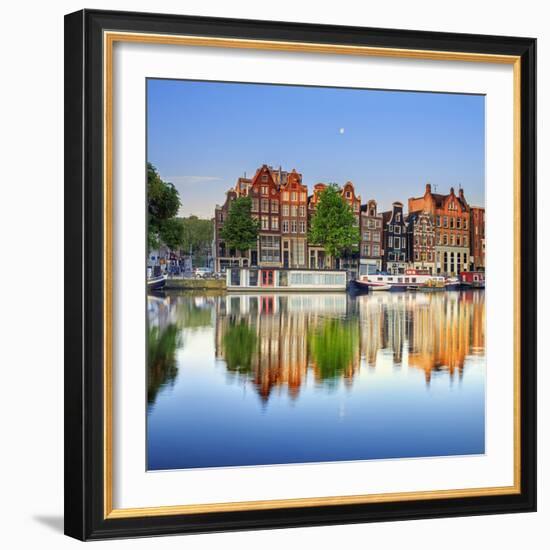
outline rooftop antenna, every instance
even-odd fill
[[[437,192],[437,184],[433,184],[434,191]]]

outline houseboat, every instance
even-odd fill
[[[243,291],[247,290],[260,291],[283,291],[287,292],[298,291],[347,291],[347,272],[343,270],[309,270],[269,268],[244,268],[236,267],[226,269],[226,287],[228,291]]]
[[[360,288],[365,288],[369,290],[386,290],[397,291],[416,290],[428,286],[436,288],[440,285],[444,288],[445,282],[445,278],[441,276],[434,276],[428,272],[412,269],[408,269],[402,274],[381,274],[362,275],[355,281],[355,285]]]
[[[461,288],[485,288],[485,273],[481,271],[472,271],[468,272],[461,272],[460,276]]]

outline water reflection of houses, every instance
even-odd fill
[[[349,299],[346,294],[340,294],[270,295],[230,295],[220,298],[217,303],[216,342],[216,358],[227,360],[227,346],[236,327],[241,330],[243,320],[255,337],[245,339],[254,347],[250,371],[245,373],[254,383],[263,399],[267,399],[273,390],[286,388],[290,396],[295,398],[306,378],[309,366],[317,378],[321,378],[323,374],[317,368],[311,353],[309,335],[321,325],[327,317],[342,319],[348,316],[350,312]],[[357,349],[357,358],[355,370],[359,367],[359,352]],[[242,373],[242,369],[234,368],[232,370]]]
[[[452,377],[456,375],[462,377],[467,356],[471,354],[483,354],[485,346],[485,310],[483,296],[476,293],[447,293],[446,296],[430,295],[429,306],[424,308],[417,308],[412,311],[412,320],[408,337],[409,349],[409,366],[421,369],[425,374],[425,380],[429,383],[434,372],[445,371]]]
[[[384,364],[399,367],[403,364],[422,371],[428,384],[435,372],[443,372],[453,377],[462,373],[469,354],[483,355],[485,346],[485,310],[483,292],[461,293],[383,293],[353,298],[345,294],[267,295],[248,294],[221,296],[216,300],[216,357],[226,361],[228,370],[253,382],[263,400],[267,400],[272,391],[285,391],[294,399],[307,381],[329,387],[337,383],[352,384],[363,363],[370,368],[381,368]],[[237,354],[231,349],[237,346],[241,349]]]

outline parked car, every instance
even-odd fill
[[[198,278],[208,278],[212,276],[213,272],[214,271],[210,268],[206,267],[197,267],[199,268],[195,268],[194,273],[195,277]]]

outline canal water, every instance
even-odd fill
[[[216,294],[185,292],[148,297],[149,332],[148,339],[147,461],[149,470],[481,454],[485,451],[485,303],[483,290],[450,292],[416,293],[383,292],[353,297],[345,293],[264,294]]]

